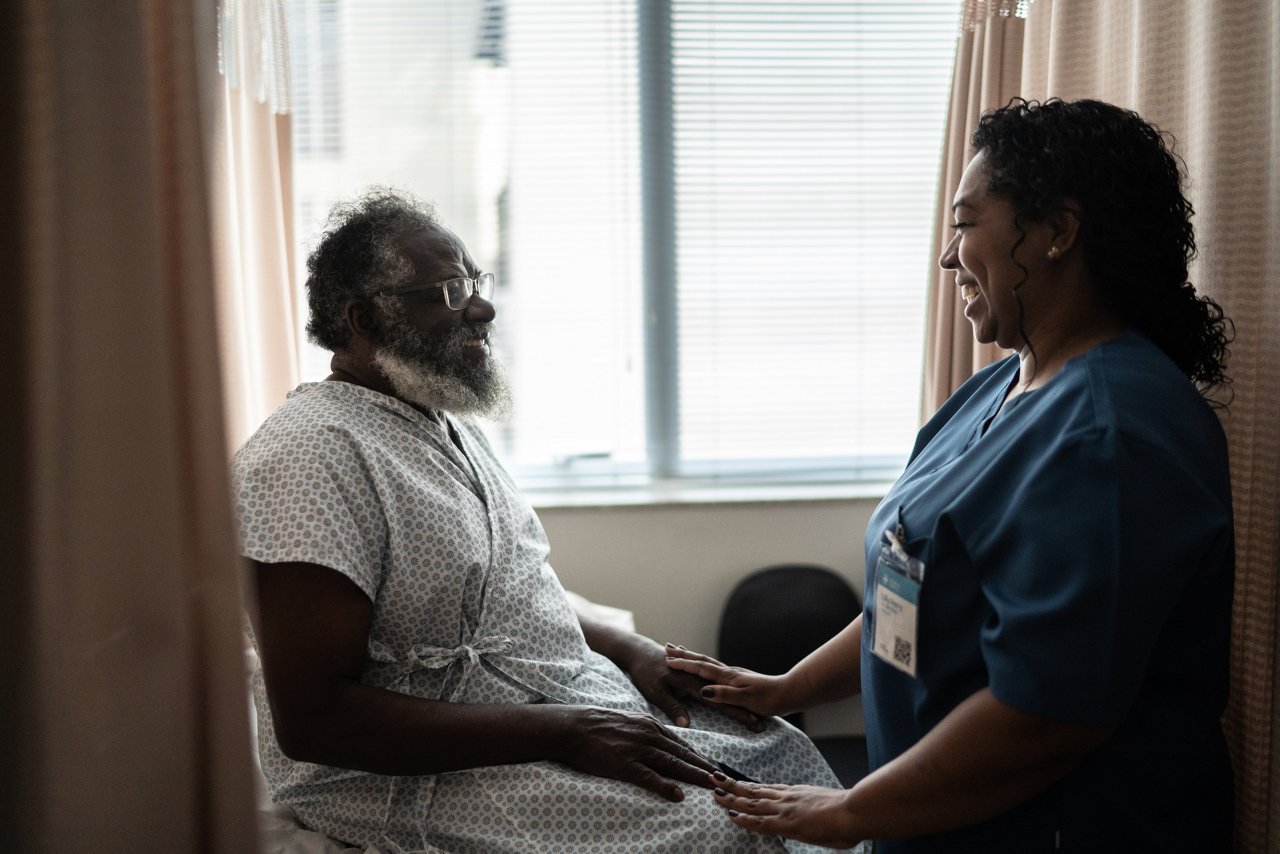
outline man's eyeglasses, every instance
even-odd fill
[[[376,292],[381,296],[398,296],[430,289],[441,288],[443,292],[445,305],[452,310],[461,310],[467,307],[473,294],[487,300],[491,298],[494,290],[495,276],[491,273],[483,273],[474,279],[463,277],[451,279],[443,282],[428,284],[410,284]]]

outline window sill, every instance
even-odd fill
[[[644,506],[701,505],[740,503],[821,502],[867,499],[879,501],[892,485],[891,481],[834,483],[758,484],[730,484],[680,480],[637,487],[582,489],[531,489],[524,492],[525,496],[536,509]]]

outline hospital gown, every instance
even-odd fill
[[[465,703],[556,703],[592,705],[662,716],[612,662],[588,649],[573,610],[548,561],[549,547],[536,515],[496,460],[481,431],[467,420],[430,416],[394,398],[349,383],[327,382],[300,386],[236,455],[233,467],[236,507],[245,556],[264,563],[307,562],[334,569],[352,580],[375,603],[362,683],[416,696]],[[305,824],[338,839],[387,851],[509,852],[782,851],[782,842],[736,828],[705,790],[689,787],[685,802],[675,804],[632,784],[590,775],[547,761],[418,776],[387,776],[290,760],[277,745],[260,668],[253,678],[261,763],[274,800],[289,805]],[[839,785],[812,744],[798,731],[776,718],[758,735],[714,709],[691,709],[692,727],[673,731],[705,755],[760,781]],[[786,842],[789,851],[808,847]]]

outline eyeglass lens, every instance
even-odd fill
[[[491,272],[480,275],[477,279],[461,278],[453,279],[448,282],[445,288],[446,303],[452,309],[458,310],[465,308],[473,294],[477,294],[483,299],[488,300],[492,296],[494,284],[494,276]]]

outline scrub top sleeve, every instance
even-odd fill
[[[981,645],[993,692],[997,698],[1029,714],[1090,725],[1118,725],[1134,702],[1158,637],[1224,518],[1199,482],[1176,459],[1138,439],[1100,428],[1060,439],[1013,486],[1003,514],[984,530],[974,549],[982,558],[982,590],[993,611],[982,630]]]
[[[382,557],[388,534],[376,487],[353,440],[342,429],[330,427],[306,435],[297,433],[241,451],[233,466],[236,513],[244,556],[265,563],[304,562],[332,568],[350,579],[373,601],[381,584]]]

